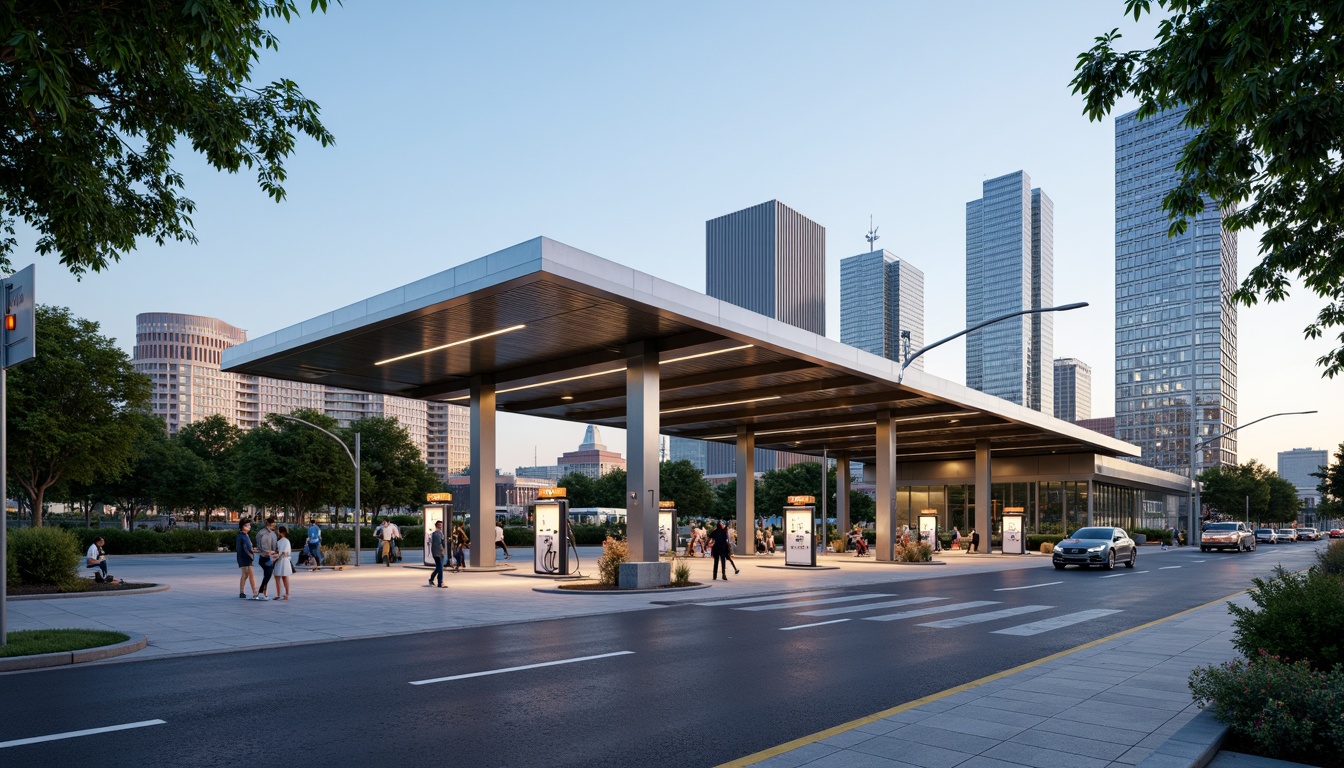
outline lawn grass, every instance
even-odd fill
[[[77,629],[51,629],[47,630],[28,630],[9,632],[7,636],[7,644],[0,648],[0,657],[10,657],[79,650],[115,644],[128,640],[129,636],[121,632]]]

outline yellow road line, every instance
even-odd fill
[[[1240,592],[1102,638],[970,682],[805,736],[717,766],[717,768],[742,768],[753,765],[769,758],[850,730],[869,723],[876,722],[900,713],[1020,672],[1121,637],[1189,614],[1235,597]]]

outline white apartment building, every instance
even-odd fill
[[[356,391],[312,383],[288,381],[229,373],[220,371],[220,351],[246,340],[246,331],[214,318],[174,313],[138,313],[136,341],[132,354],[134,369],[149,376],[152,384],[152,411],[165,421],[169,435],[177,433],[181,427],[218,414],[241,429],[253,429],[269,414],[287,414],[304,407],[325,413],[345,428],[362,418],[380,416],[394,418],[403,425],[428,465],[442,479],[463,470],[469,462],[469,412],[466,407]]]

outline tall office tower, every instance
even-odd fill
[[[1190,475],[1192,422],[1197,445],[1237,426],[1236,310],[1229,298],[1237,283],[1237,236],[1222,226],[1223,212],[1210,200],[1181,237],[1168,238],[1169,221],[1161,201],[1180,179],[1175,165],[1194,131],[1181,125],[1186,111],[1182,107],[1139,121],[1136,111],[1116,118],[1115,387],[1116,437],[1142,447],[1141,464]],[[1213,440],[1200,448],[1195,474],[1206,467],[1236,464],[1236,435]]]
[[[918,351],[924,344],[924,274],[908,262],[884,250],[843,258],[840,263],[841,277],[840,303],[841,342],[889,359],[899,361],[903,359],[902,332],[909,332],[909,352]],[[912,362],[912,367],[924,368],[921,356]]]
[[[1081,361],[1073,358],[1060,358],[1054,360],[1054,417],[1071,422],[1091,419],[1091,394],[1092,384],[1090,367]]]
[[[1039,189],[1032,189],[1029,175],[1020,171],[983,182],[983,197],[966,204],[966,321],[968,327],[1010,312],[1049,306],[1053,300],[1053,202]],[[1047,413],[1053,413],[1053,319],[1050,313],[1039,313],[1005,320],[966,335],[966,386]]]
[[[1321,479],[1313,476],[1313,473],[1322,472],[1329,463],[1328,451],[1323,449],[1300,448],[1287,451],[1282,451],[1277,454],[1277,473],[1296,487],[1299,500],[1307,507],[1316,507],[1320,501],[1320,493],[1318,489]]]
[[[707,295],[821,335],[825,335],[825,228],[774,199],[706,222],[706,291]],[[689,438],[671,437],[669,449],[672,456],[704,461],[697,465],[707,474],[732,474],[735,470],[735,448],[729,444],[688,445]],[[755,463],[757,472],[776,468],[776,452],[757,449]]]
[[[218,414],[242,430],[257,427],[268,414],[287,414],[306,407],[334,418],[342,428],[366,417],[392,417],[403,426],[431,468],[442,478],[467,465],[469,410],[462,406],[434,403],[332,387],[310,382],[295,382],[220,371],[220,353],[224,349],[246,340],[246,332],[215,318],[173,313],[142,313],[137,316],[136,342],[132,354],[133,367],[151,379],[151,412],[163,419],[169,434],[175,434],[183,427]]]
[[[706,224],[706,293],[711,296],[821,335],[825,335],[825,228],[775,200],[710,220]]]

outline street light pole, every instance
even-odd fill
[[[1268,415],[1226,431],[1195,444],[1192,453],[1196,455],[1203,446],[1227,436],[1241,429],[1272,418],[1291,415],[1308,415],[1318,413],[1316,410],[1297,412],[1284,412]],[[1197,544],[1200,537],[1196,527],[1201,506],[1201,489],[1197,478],[1192,474],[1192,481],[1193,501],[1191,507],[1191,523],[1189,531],[1190,543]],[[1194,467],[1192,462],[1192,472]]]
[[[913,361],[929,351],[950,341],[990,325],[1009,319],[1025,315],[1068,311],[1089,306],[1088,302],[1077,302],[1059,306],[1034,308],[1011,312],[983,321],[921,348],[912,353],[906,352],[898,376],[897,383],[901,384],[906,369]],[[986,516],[986,531],[983,539],[986,553],[993,549],[990,543],[992,531],[988,530],[992,519],[992,505],[989,499],[976,499],[977,509],[983,506]],[[891,491],[895,498],[899,498],[897,478],[892,476]],[[978,530],[972,518],[972,531]],[[895,429],[893,424],[892,431],[894,440]],[[897,464],[893,455],[893,467]]]
[[[355,450],[352,456],[349,448],[338,436],[324,428],[306,420],[288,415],[276,414],[279,418],[303,424],[319,431],[334,439],[345,451],[352,462],[354,469],[354,565],[357,568],[360,564],[360,549],[361,475],[361,436],[359,432],[355,432]]]

